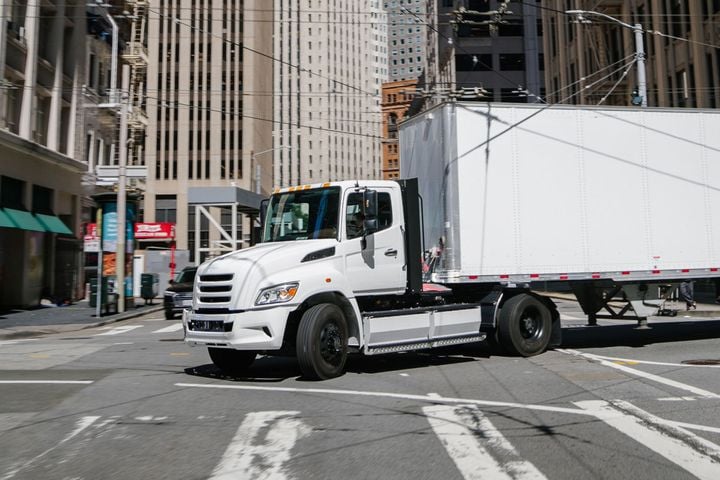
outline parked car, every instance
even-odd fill
[[[197,267],[194,266],[190,267],[186,267],[177,274],[176,278],[170,281],[170,284],[164,293],[164,310],[166,319],[174,319],[176,314],[181,314],[185,308],[190,308],[192,304],[193,283],[197,271]]]

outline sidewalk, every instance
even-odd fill
[[[154,298],[152,305],[146,305],[143,299],[136,299],[135,306],[122,313],[109,313],[96,318],[96,307],[90,307],[88,301],[81,301],[65,306],[46,306],[29,309],[14,309],[6,311],[0,311],[0,340],[27,338],[52,333],[70,332],[112,323],[150,313],[162,311],[162,298]]]

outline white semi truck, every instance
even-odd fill
[[[194,286],[193,305],[183,316],[186,343],[208,347],[212,361],[227,374],[240,374],[259,354],[296,355],[304,377],[324,379],[342,375],[348,353],[378,354],[490,340],[516,355],[533,356],[561,343],[560,318],[553,301],[531,289],[534,282],[549,282],[571,288],[592,324],[599,318],[635,318],[642,329],[663,305],[664,298],[680,281],[720,276],[720,113],[709,111],[463,103],[440,104],[400,125],[401,181],[343,181],[278,189],[269,199],[260,244],[210,260],[200,265]]]

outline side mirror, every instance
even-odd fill
[[[368,189],[363,192],[363,204],[362,204],[364,219],[364,230],[365,234],[370,234],[376,232],[378,229],[378,198],[377,191]]]

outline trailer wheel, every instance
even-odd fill
[[[546,351],[551,335],[551,314],[547,307],[537,299],[527,294],[518,294],[505,302],[500,311],[498,320],[499,338],[502,345],[508,352],[525,357],[536,355]]]
[[[213,363],[217,367],[225,374],[229,376],[239,376],[246,372],[246,371],[254,361],[256,357],[256,351],[246,351],[222,348],[215,348],[209,347],[208,352]]]
[[[322,380],[336,377],[343,374],[347,355],[348,331],[346,320],[342,311],[338,306],[328,303],[312,306],[302,315],[297,334],[296,351],[300,370],[305,378]]]

